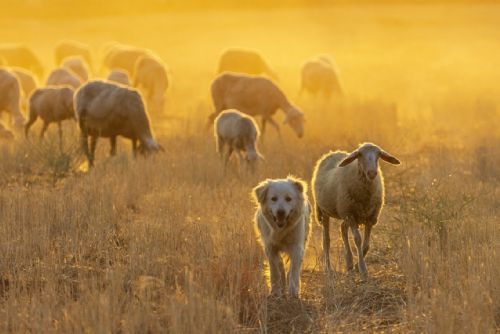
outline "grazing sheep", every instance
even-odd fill
[[[82,145],[90,166],[93,166],[95,151],[98,137],[110,138],[111,148],[110,155],[116,155],[116,136],[122,136],[131,139],[134,155],[137,150],[137,140],[140,141],[139,152],[145,153],[162,150],[161,146],[156,142],[151,131],[149,118],[146,112],[141,96],[138,91],[121,85],[102,81],[90,81],[82,86],[75,94],[75,109],[81,131]],[[88,141],[90,135],[90,150]]]
[[[74,90],[69,87],[47,87],[37,89],[31,96],[29,100],[29,119],[25,126],[25,136],[28,137],[28,133],[30,128],[39,116],[43,121],[43,126],[40,133],[41,140],[50,123],[57,122],[59,131],[59,139],[62,146],[62,129],[61,122],[68,119],[75,118],[75,114],[73,104],[73,98]]]
[[[41,63],[34,53],[26,47],[19,45],[0,45],[0,55],[4,60],[6,65],[13,67],[20,67],[29,70],[37,75],[41,79],[43,75],[43,67]]]
[[[159,114],[163,111],[166,91],[168,87],[168,81],[167,72],[165,66],[160,59],[146,55],[138,58],[138,59],[135,65],[133,86],[141,91],[145,98],[148,109],[150,112]]]
[[[300,289],[300,273],[309,233],[311,206],[307,198],[307,185],[304,181],[289,176],[285,179],[266,180],[253,189],[254,200],[258,206],[255,218],[257,232],[260,237],[263,248],[268,259],[271,279],[271,294],[279,297],[285,294],[288,278],[288,294],[292,297],[299,297]],[[282,257],[282,253],[286,254],[290,261],[290,267],[286,276]]]
[[[321,93],[327,98],[330,98],[332,94],[342,95],[342,91],[338,71],[329,57],[325,55],[321,55],[312,59],[311,59],[304,63],[301,73],[301,85],[299,95],[302,95],[304,91],[314,95]]]
[[[20,85],[22,94],[21,95],[21,106],[23,111],[26,111],[27,107],[27,102],[32,92],[36,89],[38,85],[36,80],[32,73],[27,70],[20,68],[11,68],[11,72],[16,76]]]
[[[103,65],[109,70],[120,69],[127,71],[130,77],[134,77],[134,73],[135,65],[137,61],[140,57],[149,55],[151,53],[147,50],[146,50],[130,46],[115,44],[110,49],[106,55],[104,59]]]
[[[250,50],[240,49],[228,49],[221,55],[217,73],[220,74],[224,72],[231,72],[242,73],[252,75],[267,75],[277,81],[277,75],[268,65],[258,52]]]
[[[12,73],[4,69],[0,69],[0,113],[3,111],[8,113],[12,124],[17,127],[20,127],[24,125],[25,120],[21,112],[21,90],[19,82],[16,76]]]
[[[263,158],[256,146],[257,139],[259,135],[258,126],[253,118],[233,109],[222,111],[214,122],[214,133],[216,140],[216,148],[221,157],[226,165],[233,151],[235,150],[241,162],[246,161],[251,168],[254,168],[258,158]],[[246,152],[246,157],[241,156],[241,152]],[[227,144],[227,153],[225,148]]]
[[[89,68],[85,62],[84,59],[79,56],[74,56],[63,59],[62,67],[70,70],[74,73],[80,78],[82,82],[84,82],[88,81],[89,77]]]
[[[116,70],[111,71],[107,78],[107,80],[113,82],[128,86],[130,85],[129,77],[126,71],[119,70],[115,69]]]
[[[81,86],[82,82],[79,76],[70,70],[65,68],[57,68],[52,71],[49,76],[46,82],[46,85],[59,86],[70,86],[76,89]]]
[[[384,202],[384,186],[382,173],[378,164],[378,159],[380,158],[392,164],[400,164],[399,160],[372,143],[364,143],[351,153],[341,151],[331,152],[323,156],[316,164],[312,181],[317,220],[323,227],[323,245],[324,255],[327,271],[331,270],[329,255],[330,242],[329,229],[329,217],[343,220],[341,227],[342,236],[346,252],[345,256],[346,260],[347,270],[353,270],[353,259],[348,237],[348,229],[351,229],[358,252],[358,264],[359,272],[363,275],[368,274],[364,259],[369,249],[370,234],[373,226],[377,223],[380,212]],[[363,242],[358,228],[359,224],[365,226]]]
[[[280,134],[280,129],[278,125],[272,118],[277,109],[281,109],[286,115],[284,123],[290,125],[299,138],[303,136],[304,130],[304,117],[301,111],[290,103],[282,91],[270,80],[265,77],[231,73],[225,73],[216,77],[211,86],[211,92],[215,110],[209,117],[210,124],[221,111],[233,108],[251,116],[261,115],[262,119],[261,133],[264,134],[267,122],[274,126]]]
[[[3,124],[0,123],[0,140],[6,140],[6,141],[14,139],[14,137],[13,133],[4,127]]]
[[[86,63],[90,65],[92,64],[91,55],[90,49],[88,45],[76,41],[70,40],[61,40],[57,45],[54,52],[55,58],[55,62],[56,66],[61,66],[64,60],[69,57],[80,57],[84,59]]]

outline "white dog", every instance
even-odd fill
[[[307,196],[307,184],[303,181],[289,176],[287,179],[277,179],[264,181],[254,188],[254,195],[258,208],[255,218],[263,247],[268,258],[271,276],[271,295],[282,296],[286,290],[286,283],[285,270],[281,253],[285,253],[290,258],[290,267],[287,275],[289,296],[298,297],[300,290],[300,273],[305,249],[309,233],[309,225],[311,208]]]

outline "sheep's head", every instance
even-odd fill
[[[304,114],[297,108],[292,106],[287,110],[285,111],[286,115],[285,119],[283,123],[288,125],[292,128],[299,138],[302,138],[304,133]]]
[[[139,153],[140,153],[145,156],[146,156],[152,153],[163,152],[164,152],[164,148],[153,139],[151,138],[140,142],[138,149]]]
[[[390,163],[396,165],[400,164],[400,161],[395,157],[386,152],[376,145],[371,143],[365,143],[360,145],[358,149],[349,154],[339,165],[339,167],[343,167],[348,165],[355,160],[359,161],[358,162],[358,167],[361,174],[369,181],[375,180],[378,175],[378,159],[380,158],[385,161]]]

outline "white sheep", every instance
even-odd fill
[[[64,59],[62,63],[62,67],[68,69],[74,73],[80,78],[82,82],[84,82],[88,81],[89,77],[89,66],[88,66],[83,58],[79,56],[72,56]]]
[[[352,253],[348,238],[348,231],[350,227],[357,248],[359,272],[365,276],[367,272],[365,257],[369,249],[370,234],[373,226],[377,223],[380,212],[384,202],[384,186],[382,173],[378,164],[378,159],[380,158],[392,164],[400,164],[399,160],[372,143],[364,143],[351,153],[340,151],[331,152],[323,156],[316,164],[312,180],[316,214],[316,218],[323,227],[323,243],[324,257],[327,270],[331,271],[329,255],[330,242],[329,229],[329,217],[343,220],[341,227],[342,236],[346,253],[345,254],[347,270],[353,270],[353,260]],[[358,228],[359,224],[365,226],[363,242]]]
[[[335,66],[329,56],[325,55],[321,55],[307,61],[303,65],[301,72],[301,84],[299,94],[300,96],[305,92],[315,95],[321,92],[326,98],[330,98],[332,94],[342,95],[342,89],[337,68]]]
[[[21,112],[21,90],[19,82],[17,78],[14,74],[9,71],[5,69],[0,69],[0,112],[7,112],[10,118],[11,124],[17,127],[21,127],[24,125],[25,119]]]
[[[165,97],[169,82],[168,79],[166,67],[159,58],[147,55],[145,55],[138,58],[135,65],[134,73],[133,86],[140,90],[145,98],[148,109],[151,113],[160,114],[164,108]]]
[[[66,68],[57,68],[52,71],[47,79],[46,84],[48,86],[70,86],[76,89],[81,86],[82,82],[81,78],[76,74],[70,70]]]
[[[150,122],[140,94],[137,90],[109,82],[95,80],[87,83],[75,92],[74,103],[80,129],[83,149],[88,158],[89,166],[93,166],[95,151],[98,137],[110,138],[112,156],[116,153],[116,136],[122,136],[132,140],[133,153],[136,154],[138,140],[140,143],[139,152],[145,153],[163,150],[154,138],[150,126]],[[88,141],[90,135],[90,150]]]
[[[60,66],[66,58],[75,56],[83,58],[87,64],[91,65],[92,63],[90,50],[89,46],[80,42],[71,40],[61,40],[57,45],[55,49],[55,62],[56,66]]]
[[[242,113],[235,109],[231,109],[221,112],[214,122],[214,133],[216,141],[216,150],[224,161],[225,166],[234,150],[236,152],[241,162],[245,161],[249,166],[253,170],[258,159],[263,159],[257,148],[256,144],[259,134],[258,126],[253,118]],[[244,151],[245,156],[241,155]]]
[[[258,52],[251,50],[233,48],[227,50],[221,55],[217,73],[220,74],[224,72],[231,72],[242,73],[252,75],[267,75],[277,81],[277,75],[269,66],[263,58]]]
[[[39,116],[43,121],[43,126],[40,133],[40,138],[42,138],[50,123],[57,122],[59,131],[60,144],[62,145],[62,130],[61,121],[69,119],[75,119],[75,114],[73,104],[73,98],[74,90],[69,87],[47,87],[43,88],[40,88],[34,91],[29,100],[29,119],[25,126],[25,136],[28,137],[28,133],[30,128]]]
[[[112,82],[117,83],[128,86],[130,85],[130,82],[128,74],[126,71],[115,69],[110,72],[107,78],[107,80]]]
[[[291,104],[283,92],[270,80],[264,77],[232,73],[225,73],[216,77],[211,86],[211,92],[215,110],[209,117],[209,123],[211,124],[217,115],[224,110],[234,108],[246,114],[254,117],[258,115],[262,116],[261,131],[264,134],[267,122],[274,126],[279,133],[280,129],[277,123],[272,119],[272,115],[280,108],[286,115],[284,123],[290,125],[299,138],[303,136],[304,130],[304,115],[299,109]]]

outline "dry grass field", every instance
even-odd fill
[[[164,115],[152,115],[153,128],[166,153],[132,159],[129,142],[119,141],[119,155],[108,158],[109,142],[101,138],[95,168],[87,170],[79,149],[77,124],[67,121],[64,150],[59,150],[55,126],[42,143],[34,138],[0,143],[0,333],[84,332],[89,333],[302,333],[329,332],[494,333],[500,330],[500,99],[498,81],[500,77],[500,5],[373,5],[236,11],[184,11],[156,14],[90,18],[1,18],[0,43],[26,43],[40,56],[47,71],[53,66],[53,46],[62,38],[72,38],[93,46],[94,68],[99,70],[103,44],[113,40],[152,49],[168,64],[172,82]],[[268,298],[269,288],[265,258],[254,231],[251,190],[261,179],[295,175],[309,181],[315,161],[323,154],[334,149],[352,150],[363,141],[373,141],[402,160],[402,166],[382,164],[386,185],[386,202],[379,224],[374,228],[372,245],[367,260],[369,279],[363,282],[357,273],[346,273],[338,221],[331,222],[333,277],[324,275],[320,226],[314,223],[302,275],[301,300],[277,300]],[[211,131],[204,129],[207,116],[212,111],[209,88],[221,50],[233,46],[258,49],[279,74],[279,85],[304,112],[307,120],[305,138],[299,139],[283,124],[281,140],[271,127],[259,147],[267,159],[253,175],[234,162],[224,177]],[[304,60],[319,53],[331,53],[340,69],[346,96],[329,102],[309,97],[297,98],[300,68]],[[280,111],[274,117],[281,122],[283,115]]]

